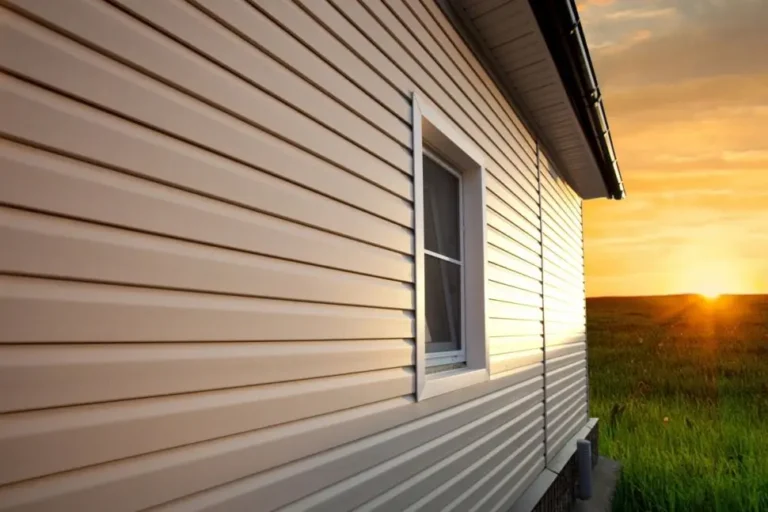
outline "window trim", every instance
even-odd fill
[[[416,376],[416,399],[423,400],[490,380],[487,329],[487,313],[486,197],[484,157],[482,151],[456,128],[454,124],[417,93],[412,96],[413,132],[414,224]],[[440,357],[428,358],[426,352],[426,328],[424,276],[426,255],[431,253],[425,249],[424,215],[425,211],[423,165],[424,153],[451,171],[460,173],[461,189],[462,307],[462,347],[465,352],[465,368],[429,373],[425,372],[429,361]],[[440,364],[447,364],[453,361],[444,361]]]

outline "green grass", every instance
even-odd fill
[[[622,462],[623,471],[614,502],[614,511],[735,511],[768,511],[768,296],[722,297],[712,303],[694,295],[644,298],[605,298],[588,300],[589,371],[590,379],[591,414],[600,418],[600,449],[603,454]]]

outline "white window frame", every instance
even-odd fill
[[[416,380],[416,399],[423,400],[490,380],[487,332],[486,237],[486,197],[484,157],[482,151],[421,95],[413,93],[413,136],[415,267]],[[435,254],[425,250],[423,158],[425,154],[460,177],[461,261],[462,265],[461,302],[461,351],[426,354],[425,259],[427,254]],[[427,366],[465,361],[465,367],[427,374]]]

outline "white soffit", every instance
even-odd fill
[[[596,160],[572,106],[534,14],[527,0],[448,0],[454,12],[458,15],[499,81],[504,86],[526,122],[540,139],[547,152],[565,178],[583,199],[606,198],[608,192]]]

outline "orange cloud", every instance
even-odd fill
[[[644,41],[650,38],[652,34],[650,30],[639,30],[632,35],[631,40],[633,42],[639,42]]]
[[[673,16],[677,14],[677,9],[670,7],[671,8],[651,9],[629,9],[612,12],[605,15],[603,19],[614,20],[633,20],[644,19],[661,18]]]

